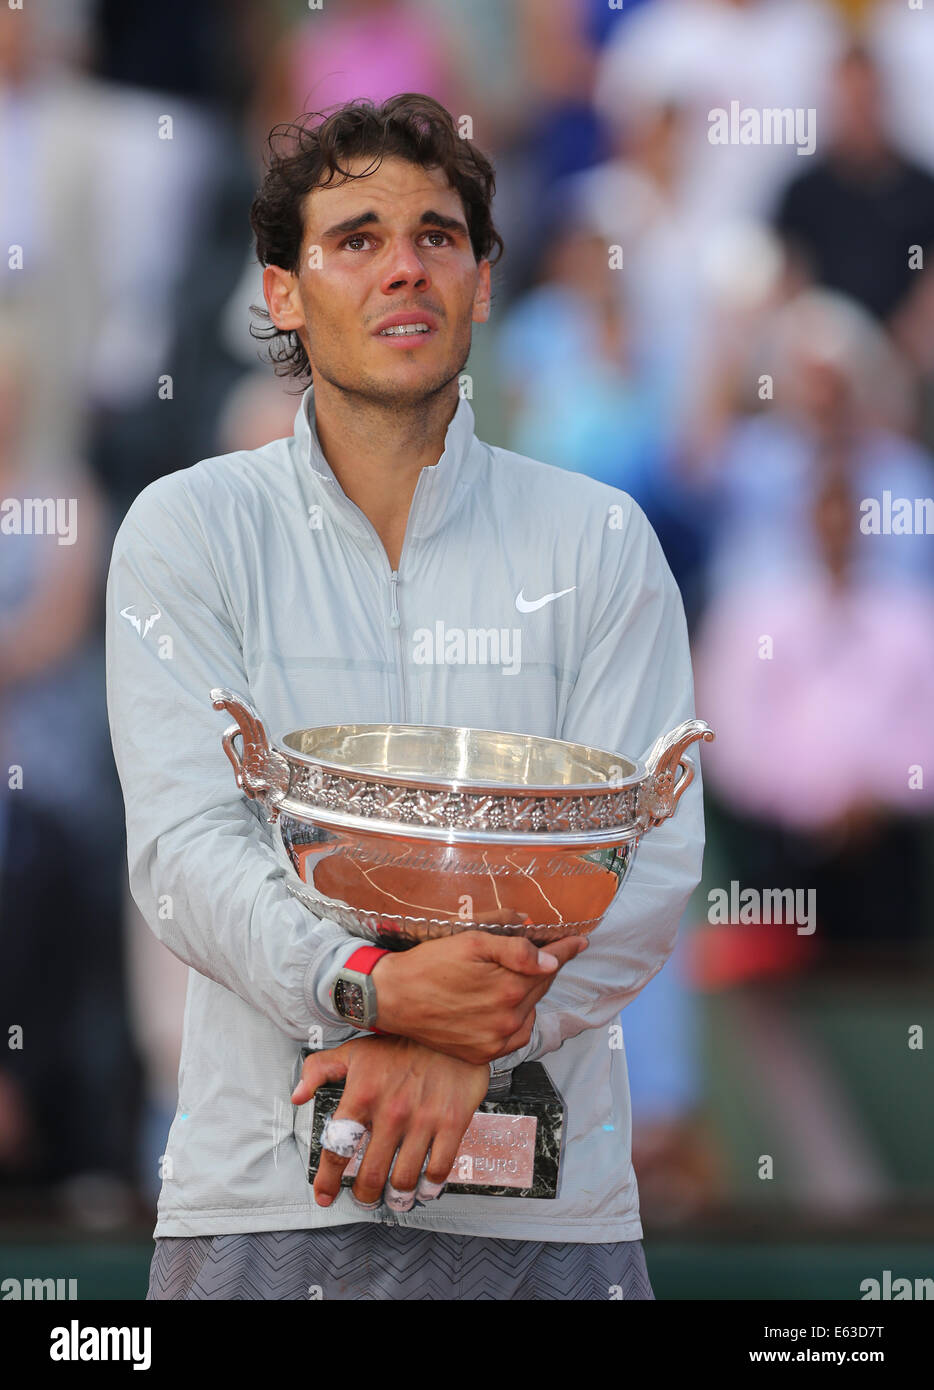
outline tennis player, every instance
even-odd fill
[[[152,482],[132,504],[115,540],[107,591],[107,694],[113,745],[126,803],[130,890],[154,934],[190,967],[176,1115],[165,1148],[149,1299],[651,1299],[631,1156],[628,1077],[615,1020],[669,957],[684,904],[700,877],[704,828],[699,777],[682,797],[677,814],[645,838],[629,879],[596,932],[538,951],[530,942],[471,931],[388,955],[366,947],[292,898],[262,810],[238,790],[222,752],[212,687],[242,692],[261,710],[272,734],[317,724],[395,721],[514,730],[640,754],[661,734],[695,713],[682,600],[650,524],[626,493],[480,441],[460,385],[474,327],[490,317],[491,269],[503,246],[492,220],[493,166],[432,98],[404,93],[377,107],[360,101],[278,132],[252,213],[275,367],[305,385],[290,438],[200,461]],[[568,1109],[559,1196],[554,1200],[448,1195],[443,1187],[462,1136],[495,1071],[542,1058]],[[295,1120],[326,1078],[345,1080],[344,1097],[313,1187]],[[352,1148],[365,1129],[372,1137],[352,1190],[339,1184]],[[470,631],[496,635],[470,660]]]

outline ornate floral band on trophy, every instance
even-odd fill
[[[659,738],[643,760],[553,738],[459,727],[393,724],[351,724],[298,729],[270,743],[259,713],[246,699],[225,689],[213,689],[211,702],[237,719],[221,736],[240,789],[263,806],[293,895],[318,916],[337,922],[350,934],[396,950],[468,929],[525,936],[538,945],[594,930],[626,880],[642,835],[670,816],[695,773],[685,750],[696,740],[715,737],[705,721],[691,719]],[[496,1079],[463,1138],[446,1191],[518,1197],[556,1196],[565,1106],[540,1063],[527,1062]],[[317,1170],[321,1131],[340,1101],[341,1087],[328,1085],[317,1091],[310,1138],[309,1180]],[[349,1184],[359,1162],[359,1152],[344,1174]]]

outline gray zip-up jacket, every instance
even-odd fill
[[[531,1043],[505,1061],[541,1058],[569,1108],[560,1192],[556,1200],[449,1195],[404,1214],[359,1210],[345,1190],[329,1209],[316,1206],[304,1167],[310,1108],[290,1105],[302,1045],[333,1046],[357,1034],[332,1011],[328,994],[336,971],[359,944],[334,922],[317,918],[288,892],[282,858],[260,806],[239,792],[220,740],[230,717],[213,709],[209,692],[217,685],[248,695],[273,738],[315,724],[392,721],[482,727],[564,738],[640,757],[657,736],[694,715],[689,647],[680,595],[652,528],[628,494],[477,440],[470,403],[459,401],[438,463],[420,473],[396,574],[370,521],[344,493],[318,446],[311,386],[297,410],[294,436],[204,461],[158,479],[136,497],[116,535],[107,588],[107,701],[114,751],[126,803],[129,877],[133,897],[155,935],[189,967],[177,1112],[166,1145],[156,1236],[196,1236],[373,1221],[482,1236],[602,1242],[641,1238],[637,1186],[630,1159],[630,1089],[616,1016],[667,961],[687,899],[700,878],[704,833],[700,777],[684,793],[674,817],[644,836],[630,875],[584,953],[562,970],[539,1006]],[[469,629],[484,629],[484,643],[469,642]]]

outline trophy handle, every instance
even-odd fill
[[[237,721],[226,729],[222,737],[223,748],[234,770],[237,785],[249,798],[259,800],[265,809],[270,823],[277,821],[281,802],[289,794],[290,768],[286,759],[270,746],[262,719],[253,705],[243,697],[223,688],[213,688],[210,693],[214,709],[227,709]],[[240,734],[244,751],[241,758],[234,741]]]
[[[699,738],[710,743],[716,735],[704,720],[695,719],[684,722],[668,733],[659,737],[646,755],[645,762],[648,774],[640,790],[638,804],[638,814],[646,830],[657,826],[673,814],[683,793],[695,778],[694,762],[685,756],[685,750]]]

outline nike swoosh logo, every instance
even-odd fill
[[[554,593],[549,593],[537,600],[531,601],[525,599],[523,590],[516,596],[515,605],[518,611],[524,613],[534,612],[564,595],[575,590],[576,585]]]

